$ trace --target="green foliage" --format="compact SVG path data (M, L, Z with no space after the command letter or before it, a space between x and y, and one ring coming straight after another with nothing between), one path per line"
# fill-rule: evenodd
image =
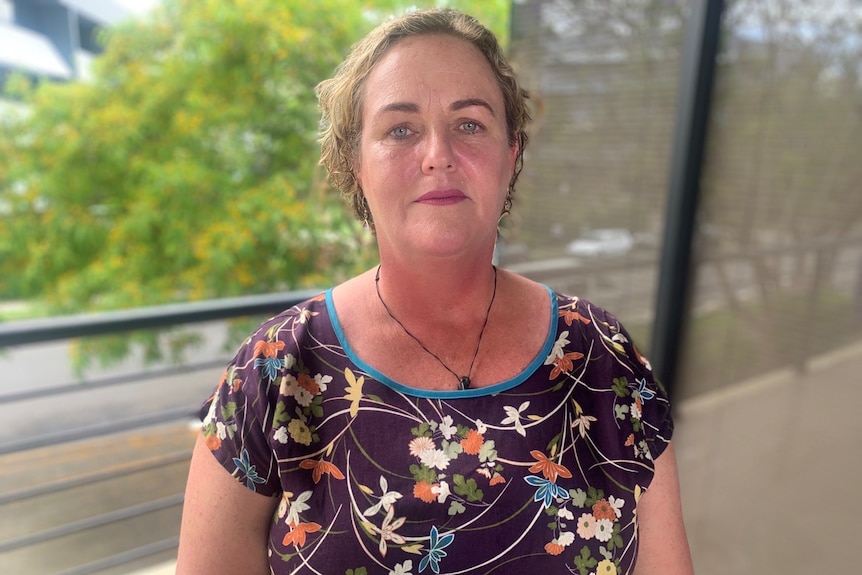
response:
M28 99L32 113L6 127L0 148L8 159L0 179L5 221L0 233L1 277L18 277L20 296L43 297L59 312L119 308L298 288L332 282L357 271L366 246L337 195L323 186L317 165L316 131L318 116L313 87L330 74L349 47L370 25L353 2L304 3L275 0L199 2L183 0L169 3L150 20L129 23L110 33L105 54L96 62L92 84L41 85Z
M310 3L297 0L168 0L147 19L129 22L105 34L106 52L95 61L90 83L32 85L26 78L8 78L7 95L26 104L28 112L0 119L0 280L0 297L42 300L48 313L76 313L332 285L368 267L373 257L373 241L361 229L336 192L328 188L318 162L316 83L330 75L355 41L388 15L440 3L387 1L372 4L343 0ZM164 349L184 349L195 342L183 333L145 332L80 343L78 357L122 358L136 341L149 359L162 358ZM508 28L508 2L450 2L454 6L470 11L503 35Z

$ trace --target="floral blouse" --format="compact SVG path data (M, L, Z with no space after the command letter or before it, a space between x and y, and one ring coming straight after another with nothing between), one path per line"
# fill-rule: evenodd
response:
M281 499L270 528L269 551L273 574L373 575L544 573L617 574L632 572L638 551L637 504L654 476L654 461L668 444L673 428L667 396L615 317L582 299L557 294L548 289L553 317L543 350L521 375L490 387L442 392L420 390L399 384L360 360L346 341L334 309L331 290L269 319L242 345L207 404L202 429L210 450L227 470L250 490Z

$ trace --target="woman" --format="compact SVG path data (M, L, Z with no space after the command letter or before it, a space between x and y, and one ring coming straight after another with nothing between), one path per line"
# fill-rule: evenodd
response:
M509 208L526 141L524 96L494 37L473 19L452 10L415 12L385 23L356 45L335 76L318 87L322 116L322 160L335 184L350 198L358 215L376 232L381 265L265 322L240 349L211 400L190 469L180 542L177 573L475 573L572 572L586 573L688 574L692 569L681 518L667 398L615 317L583 300L568 297L491 264L498 222Z

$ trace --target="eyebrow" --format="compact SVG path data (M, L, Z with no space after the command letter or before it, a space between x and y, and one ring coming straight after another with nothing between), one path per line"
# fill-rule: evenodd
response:
M456 111L471 107L477 106L485 108L494 116L494 110L488 102L479 98L468 98L453 102L449 107L451 111ZM416 103L402 102L394 102L383 106L379 110L377 115L388 112L394 112L419 113L419 107Z

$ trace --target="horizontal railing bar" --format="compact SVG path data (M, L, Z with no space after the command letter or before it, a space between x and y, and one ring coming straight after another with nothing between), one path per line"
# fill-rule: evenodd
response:
M33 534L18 537L4 541L0 541L0 553L6 552L48 541L89 529L106 525L183 504L184 494L177 494L149 501L68 523Z
M179 541L179 537L172 537L117 554L74 568L57 573L56 575L89 575L113 567L126 564L138 559L166 551L178 548Z
M226 366L231 358L225 358L149 371L114 376L91 381L71 382L63 384L40 387L0 395L0 405L33 399L37 399L46 396L55 397L60 394L73 393L132 383L138 383L145 380L185 374L202 370Z
M21 451L56 445L73 441L114 434L138 428L176 421L182 419L197 420L199 415L199 409L187 407L163 409L159 412L107 423L100 423L33 437L29 437L0 444L0 456Z
M169 304L99 313L68 316L59 316L0 323L0 348L20 345L152 328L157 328L261 314L277 313L322 292L318 289L215 299L197 302ZM770 246L729 253L714 253L697 256L704 262L732 259L748 259L764 255L790 254L823 249L857 246L862 245L862 237L826 238L799 244ZM591 262L590 271L608 271L619 268L628 269L634 265L656 264L654 258L639 260L624 258L619 262ZM578 263L584 261L577 258L560 258L560 262L569 260L571 265L561 267L559 272L579 270ZM514 264L508 267L515 270L520 266L530 269L528 264Z
M102 481L115 479L124 476L155 469L173 464L190 460L192 451L185 451L107 467L97 472L64 479L5 493L0 494L0 505L36 497Z
M311 297L320 294L320 289L266 294L175 304L169 304L100 313L50 317L4 323L0 324L0 347L12 346L89 336L210 321L250 315L277 313Z

